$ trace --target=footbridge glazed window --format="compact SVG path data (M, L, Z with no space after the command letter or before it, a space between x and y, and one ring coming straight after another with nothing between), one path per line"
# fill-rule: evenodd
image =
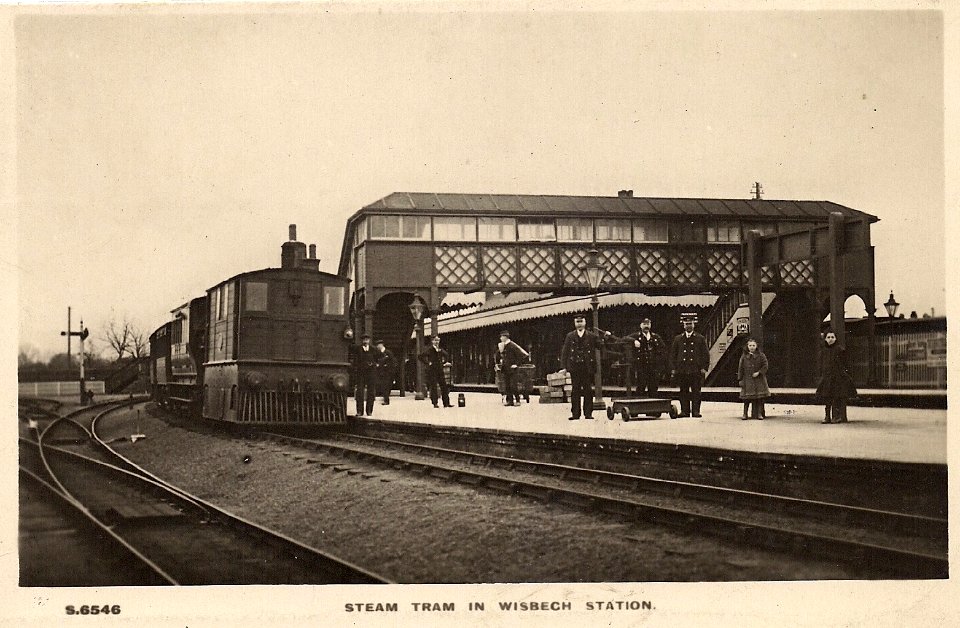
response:
M617 219L598 219L596 222L596 237L597 241L606 241L631 242L631 223L629 220Z
M518 239L522 241L556 241L556 236L555 223L553 219L519 219L517 223L518 235Z
M654 243L666 243L668 240L668 228L666 220L647 219L649 220L636 220L633 224L633 230L634 242L643 243L643 242Z
M419 240L429 240L431 236L430 229L431 222L429 217L421 216L397 215L371 215L369 219L369 239L396 239Z
M589 219L575 218L559 218L557 221L557 237L558 241L580 242L592 242L594 238L594 229L593 220Z
M740 242L740 225L736 222L720 222L709 224L707 228L707 242L732 243L736 243Z
M478 218L479 240L484 241L502 242L516 240L516 223L514 218Z
M441 241L477 241L477 223L476 218L458 217L435 217L433 220L433 226L434 240Z

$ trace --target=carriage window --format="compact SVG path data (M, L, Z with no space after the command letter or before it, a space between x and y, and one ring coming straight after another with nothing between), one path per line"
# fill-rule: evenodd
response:
M324 314L329 315L343 315L345 308L345 289L341 286L324 286Z
M245 285L245 311L267 311L267 302L268 284L264 282L247 282Z
M631 238L631 224L629 220L601 219L596 220L596 235L597 241L609 241L630 242Z
M556 241L555 222L551 219L521 219L517 221L518 236L519 240L526 241Z
M565 218L557 219L557 239L560 241L593 242L593 221L589 219L583 219L575 218L571 219Z
M660 220L636 220L633 225L634 242L645 242L664 243L668 241L668 230L666 221Z
M516 224L514 218L478 218L479 238L482 241L516 241Z
M436 217L433 220L434 236L434 240L464 241L476 241L477 237L477 224L475 218L452 217Z

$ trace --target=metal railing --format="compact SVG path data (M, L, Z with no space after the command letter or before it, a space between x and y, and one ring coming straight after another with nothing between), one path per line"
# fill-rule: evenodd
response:
M257 423L261 424L274 423L309 424L342 423L345 419L346 411L346 395L342 393L278 391L240 391L237 421L243 423Z

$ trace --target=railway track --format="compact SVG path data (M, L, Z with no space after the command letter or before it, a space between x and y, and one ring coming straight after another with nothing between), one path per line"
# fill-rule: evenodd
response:
M736 542L806 556L826 557L858 566L868 578L945 578L948 574L946 519L922 516L689 483L512 458L385 439L342 434L322 439L309 439L269 433L262 437L287 446L328 453L342 460L353 460L396 468L475 486L617 515L730 539ZM340 463L340 468L349 472L351 463ZM336 465L337 461L327 461L320 464Z
M98 422L120 407L115 405L107 408L84 409L56 419L38 433L36 439L21 437L19 442L21 478L40 488L50 499L62 502L85 519L84 530L108 541L112 548L137 562L136 576L130 584L320 584L387 583L385 578L229 513L155 477L113 451L98 434Z

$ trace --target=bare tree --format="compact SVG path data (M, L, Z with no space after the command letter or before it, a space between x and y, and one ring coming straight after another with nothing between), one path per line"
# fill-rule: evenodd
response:
M34 365L35 364L41 364L38 350L33 345L27 344L22 344L19 346L18 359L18 368L22 368Z
M129 352L133 357L138 359L146 356L149 352L149 339L147 333L140 327L135 325L131 325L130 332L130 343Z
M112 315L105 327L102 338L117 355L116 360L120 360L130 350L131 340L131 324L126 316L120 322Z

